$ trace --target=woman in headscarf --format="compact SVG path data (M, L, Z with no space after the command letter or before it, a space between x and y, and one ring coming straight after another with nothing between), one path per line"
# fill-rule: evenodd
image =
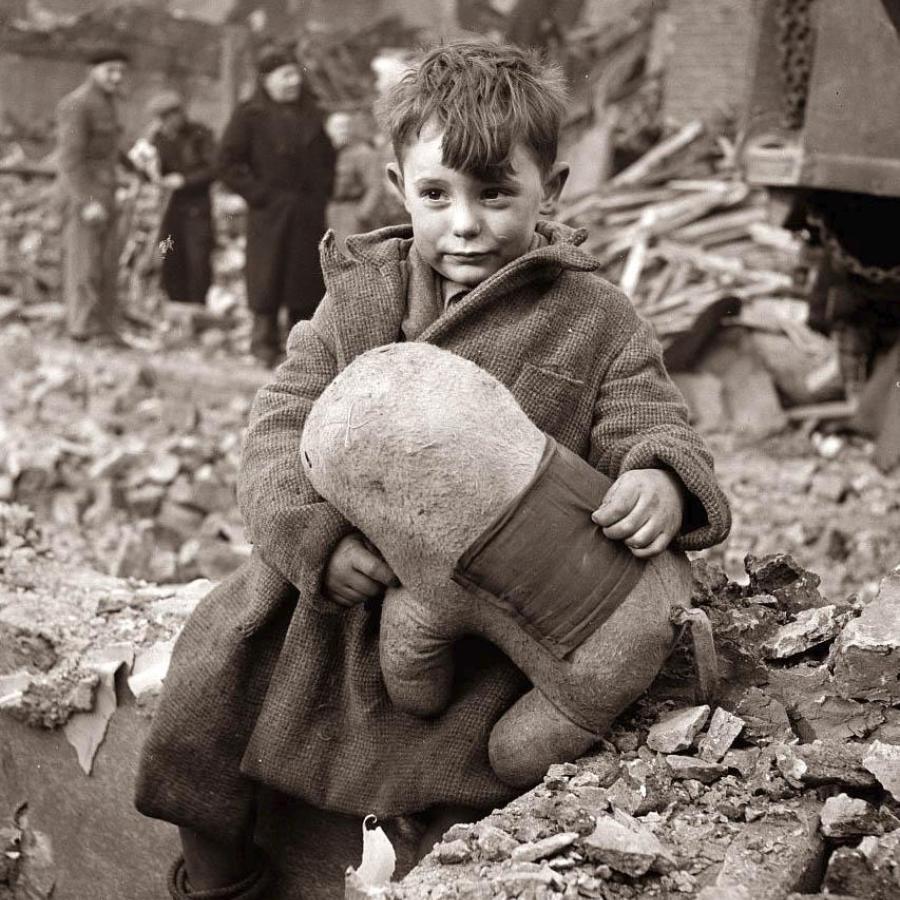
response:
M254 95L236 108L223 136L219 155L221 180L248 202L246 273L248 301L254 317L251 350L260 361L272 367L282 355L284 343L279 330L279 311L285 307L289 325L311 317L325 290L318 259L318 243L324 233L326 209L334 177L335 151L323 128L323 117L294 55L286 49L268 47L258 58L259 85Z

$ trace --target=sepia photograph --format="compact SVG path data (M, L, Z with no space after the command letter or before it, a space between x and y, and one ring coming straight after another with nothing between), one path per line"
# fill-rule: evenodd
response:
M900 0L0 0L0 900L900 900Z

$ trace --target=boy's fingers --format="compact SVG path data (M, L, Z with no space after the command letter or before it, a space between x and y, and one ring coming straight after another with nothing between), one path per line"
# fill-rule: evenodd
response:
M639 550L650 546L664 532L659 523L655 518L651 517L631 534L625 538L625 543L633 550Z
M631 548L632 555L638 558L649 558L657 555L667 548L670 540L668 536L664 533L657 536L657 538L647 546L642 548Z
M632 537L651 520L651 511L644 502L639 501L627 515L602 529L605 536L610 539L617 540L624 540Z
M396 576L389 566L379 557L360 545L355 548L352 558L353 568L358 572L386 587L395 584Z
M592 515L592 520L602 527L613 525L628 515L634 508L639 498L637 492L619 482L615 482L608 491L601 505Z
M369 598L378 596L382 594L384 590L384 585L380 582L371 578L360 571L356 570L347 573L341 586L343 589L360 594L365 598Z

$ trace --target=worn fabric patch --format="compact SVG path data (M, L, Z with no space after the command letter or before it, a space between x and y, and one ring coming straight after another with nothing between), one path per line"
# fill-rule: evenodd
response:
M454 581L512 615L528 633L560 659L572 652L610 616L640 580L643 565L622 543L606 538L591 518L613 482L549 436L542 459L530 484L510 503L458 561L453 574Z

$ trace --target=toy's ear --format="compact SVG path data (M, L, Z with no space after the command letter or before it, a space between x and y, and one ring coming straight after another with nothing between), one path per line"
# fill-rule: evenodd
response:
M387 163L386 170L388 180L391 185L394 192L407 211L409 211L406 201L403 175L399 165L395 162Z
M568 163L557 161L543 181L542 200L539 210L541 215L548 216L553 214L569 175L570 167Z

